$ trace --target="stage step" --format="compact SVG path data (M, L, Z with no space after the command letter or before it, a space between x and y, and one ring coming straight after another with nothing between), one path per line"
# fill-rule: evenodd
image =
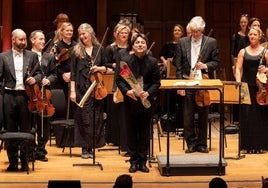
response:
M223 165L219 165L219 161L220 161L219 155L205 154L186 154L182 155L170 155L169 158L169 169L167 166L167 155L157 155L158 167L159 171L162 176L170 176L183 175L187 176L194 175L224 175L225 173L225 168L227 164L223 157L221 160L222 164Z

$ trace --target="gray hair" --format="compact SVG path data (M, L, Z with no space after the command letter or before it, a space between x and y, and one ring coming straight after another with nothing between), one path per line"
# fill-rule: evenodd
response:
M206 23L205 22L201 16L196 16L194 17L190 20L189 25L188 23L190 29L193 30L199 30L204 31Z

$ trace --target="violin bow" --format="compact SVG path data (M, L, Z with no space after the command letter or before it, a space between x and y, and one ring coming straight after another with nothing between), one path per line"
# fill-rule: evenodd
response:
M154 45L155 43L155 41L153 42L152 43L148 49L147 48L146 56L148 54Z
M213 31L213 29L210 29L209 34L207 36L205 41L204 42L203 47L202 45L198 56L197 60L196 64L197 63L201 60L202 56L202 51L203 53L204 48L206 45L210 36L212 35ZM192 70L196 69L194 68L196 67L192 68Z
M266 51L268 46L267 43L264 45L264 49L260 57L260 61L259 66L262 65L263 61L264 60Z
M105 39L109 30L109 27L107 27L102 39L102 40L98 49L95 57L93 62L94 64L99 54L100 50L103 45Z

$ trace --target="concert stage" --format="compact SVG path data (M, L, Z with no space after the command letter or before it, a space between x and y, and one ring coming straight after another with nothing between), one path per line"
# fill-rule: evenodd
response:
M93 164L92 159L81 159L81 148L72 148L72 157L70 157L68 147L62 153L62 149L56 146L55 140L52 140L52 146L47 145L48 155L49 162L36 161L34 172L31 168L29 175L25 172L5 172L8 165L6 151L2 150L0 154L0 188L48 188L48 181L55 180L70 180L74 181L79 180L82 188L111 188L117 176L123 174L130 174L133 179L135 188L191 188L195 187L202 188L207 188L210 180L214 177L218 176L216 172L217 168L213 167L211 175L202 175L198 172L194 171L187 172L186 169L178 169L186 173L183 174L166 176L161 174L158 163L151 163L150 173L143 173L139 171L135 173L129 173L128 170L130 163L124 162L130 158L124 156L124 152L118 155L118 150L110 150L100 151L96 150L96 161L102 164L103 170L98 166L73 166L73 164ZM239 160L229 159L224 158L223 165L225 162L229 165L225 167L225 174L221 176L227 183L229 188L235 188L239 187L248 188L257 188L261 187L261 176L268 177L268 152L261 154L247 154L246 157ZM197 156L207 155L212 156L218 156L219 150L219 124L217 121L212 123L212 146L211 151L207 154L202 154L197 152L189 154L185 154L185 150L183 150L183 140L172 134L170 137L170 164L173 165L173 156L184 164L196 155ZM157 130L154 131L154 150L153 155L164 165L162 170L165 170L166 160L167 138L165 134L158 141ZM225 157L232 157L237 155L237 134L232 135L226 135L226 140L227 144L224 148L224 153ZM102 149L111 149L116 147L107 145ZM203 158L199 158L202 163L206 163ZM177 158L182 156L183 159ZM165 156L161 160L161 156Z
M224 175L225 173L225 168L227 165L226 161L225 161L222 157L221 162L218 155L202 154L201 155L195 154L187 154L181 155L183 154L179 155L170 155L169 158L169 165L167 165L167 156L165 155L158 155L157 158L158 164L158 168L162 176L174 176L176 175L181 176L186 176L207 175ZM220 165L219 160L221 163Z

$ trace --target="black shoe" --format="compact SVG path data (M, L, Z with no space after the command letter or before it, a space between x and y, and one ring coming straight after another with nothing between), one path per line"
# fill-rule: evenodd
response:
M136 172L137 170L136 164L131 164L130 169L129 167L129 172L132 173Z
M10 164L7 168L6 171L11 172L19 171L18 170L18 166L14 164Z
M207 148L208 147L202 146L198 146L197 149L198 152L204 153L208 153L209 152Z
M196 149L194 145L190 145L189 147L188 145L188 149L184 152L187 153L191 153L196 152Z
M22 164L21 167L21 169L19 170L24 171L28 171L28 167L29 168L27 164Z
M139 166L139 170L142 172L148 173L149 172L149 168L145 165L140 164Z
M47 162L48 160L49 159L45 156L36 156L36 158L35 159L43 162Z

